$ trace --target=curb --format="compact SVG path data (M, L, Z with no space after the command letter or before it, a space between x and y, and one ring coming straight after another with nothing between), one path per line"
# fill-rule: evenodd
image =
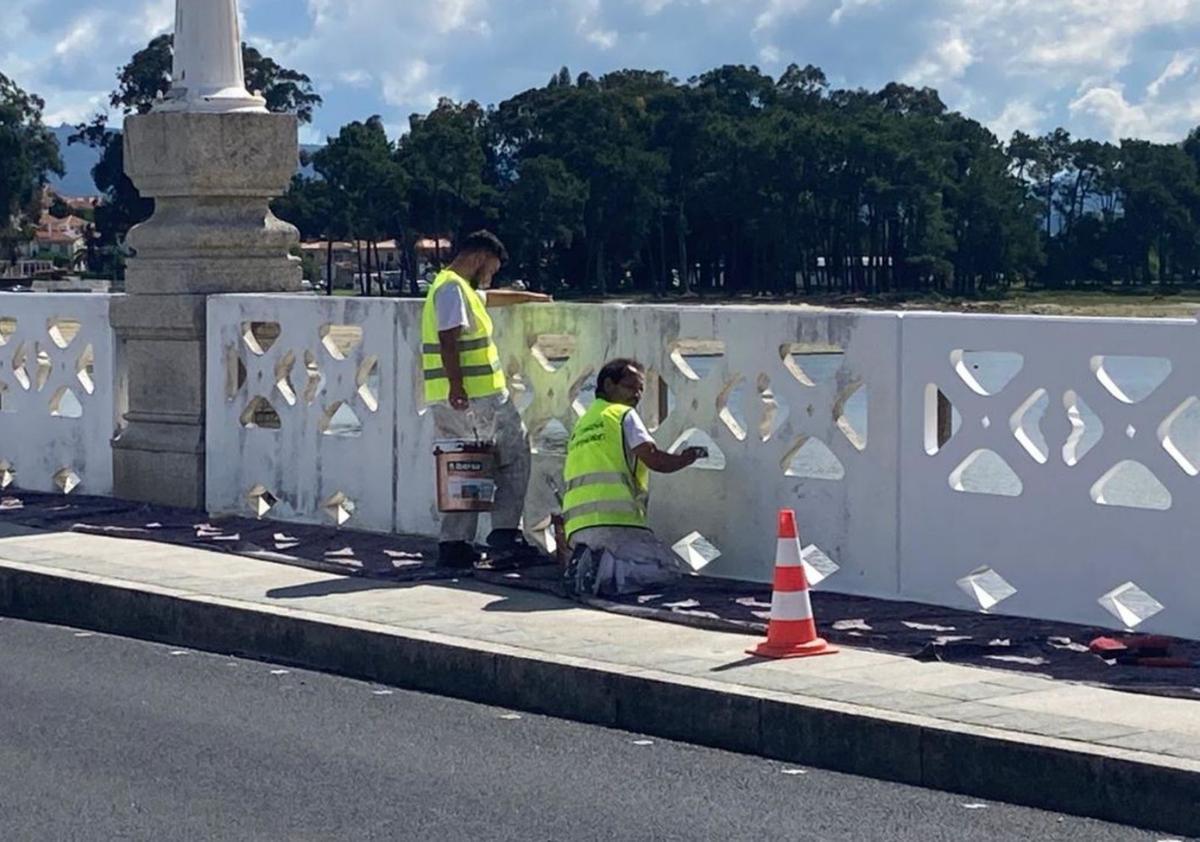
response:
M0 615L289 664L403 688L620 729L793 763L1184 835L1200 835L1200 765L1115 749L1103 753L1070 741L1034 738L982 728L761 691L649 670L618 668L612 665L315 614L77 574L68 576L13 562L0 563Z

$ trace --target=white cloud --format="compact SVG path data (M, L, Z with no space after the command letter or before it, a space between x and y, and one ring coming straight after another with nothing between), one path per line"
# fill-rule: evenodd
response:
M836 25L840 23L845 16L852 15L860 10L882 4L886 0L841 0L840 4L831 14L829 19L831 23Z
M1147 95L1151 98L1157 98L1165 85L1173 81L1184 77L1194 69L1198 54L1194 51L1175 53L1170 62L1160 75L1147 88Z
M904 81L916 86L938 86L959 79L973 63L975 59L971 45L964 38L961 33L949 31L916 64L903 74Z
M441 94L493 103L546 80L561 66L597 74L625 67L662 68L683 79L725 63L757 63L770 73L791 62L819 64L836 86L877 88L894 79L937 87L949 106L963 109L1004 136L1016 128L1037 132L1063 124L1074 133L1108 137L1140 133L1158 139L1179 139L1200 120L1200 48L1200 0L552 0L540 3L518 0L243 0L244 37L284 64L310 74L327 101L310 136L334 133L343 123L379 112L389 126L403 126L410 112L430 107ZM5 0L5 20L0 35L0 69L46 98L52 118L76 121L103 105L117 69L152 36L171 26L175 0L94 0L52 4L50 0Z
M997 137L1006 142L1017 130L1032 134L1038 133L1045 125L1046 108L1039 106L1029 99L1018 99L1007 103L999 114L985 122L988 127Z

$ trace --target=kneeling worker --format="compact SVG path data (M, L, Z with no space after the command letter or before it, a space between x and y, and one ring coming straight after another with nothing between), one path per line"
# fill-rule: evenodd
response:
M649 472L676 473L708 455L704 448L692 447L677 455L660 450L635 409L645 389L645 374L640 364L630 359L617 359L605 364L597 379L596 400L576 425L569 440L565 473L564 520L568 542L573 551L569 576L576 591L597 595L627 594L675 580L689 570L682 560L648 529L647 514Z
M438 274L428 292L423 313L422 340L425 398L431 409L437 438L495 440L497 451L496 501L491 516L493 529L486 542L501 562L523 560L537 555L525 541L520 528L530 472L530 451L526 430L508 392L493 334L493 324L487 309L523 303L551 301L548 295L508 290L487 291L508 255L501 241L490 232L482 231L467 236L450 266ZM442 514L438 564L449 567L468 568L482 559L474 545L478 515L467 513Z

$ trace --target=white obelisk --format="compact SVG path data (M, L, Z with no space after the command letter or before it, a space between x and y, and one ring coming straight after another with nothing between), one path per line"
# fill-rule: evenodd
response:
M156 110L219 113L266 112L265 100L260 96L252 95L245 87L240 28L237 0L177 0L172 88Z

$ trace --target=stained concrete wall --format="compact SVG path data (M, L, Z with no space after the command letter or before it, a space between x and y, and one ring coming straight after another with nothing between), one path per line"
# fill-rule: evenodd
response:
M0 488L9 480L14 487L43 492L70 491L81 494L110 495L113 489L111 442L123 401L119 361L108 315L113 296L94 294L0 294Z
M1200 405L1195 346L1200 330L1194 322L877 313L786 307L712 307L558 305L505 310L496 319L503 361L537 453L526 513L526 528L537 534L555 505L547 480L561 483L562 439L582 411L596 370L613 355L638 357L653 373L642 413L655 425L659 378L670 393L670 413L653 429L661 447L707 443L723 454L723 464L653 479L651 525L670 543L698 532L722 553L705 572L767 581L771 575L776 509L797 509L805 542L819 544L842 568L823 586L843 592L979 608L961 579L984 567L1016 588L994 611L1120 627L1097 601L1109 591L1133 584L1166 607L1141 628L1200 637L1200 583L1189 563L1200 469ZM431 423L420 398L419 301L229 296L210 301L208 465L210 510L243 513L260 510L262 489L274 499L267 518L435 534ZM1116 370L1130 359L1169 364L1170 375L1145 395L1123 394ZM1132 499L1112 470L1135 461L1160 481L1170 501ZM956 433L943 447L936 437L939 390L954 408ZM256 426L255 398L271 403L279 429ZM339 325L362 328L361 341L338 351ZM362 427L335 422L339 403L350 405ZM256 323L262 335L278 334L268 349L245 339ZM823 454L815 474L802 454L815 448ZM378 400L374 411L361 389L365 383ZM1011 377L997 386L991 382L1007 365Z

